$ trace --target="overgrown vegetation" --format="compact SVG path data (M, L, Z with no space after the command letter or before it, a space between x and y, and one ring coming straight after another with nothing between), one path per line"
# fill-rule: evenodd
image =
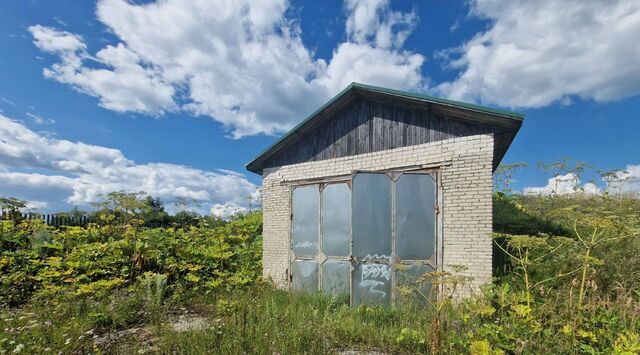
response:
M261 215L256 212L236 218L220 226L208 227L204 221L201 226L187 228L137 228L133 225L91 225L85 228L71 226L53 230L39 220L23 221L17 225L11 221L0 221L0 247L2 251L0 258L0 305L12 307L19 306L32 299L44 302L68 298L77 298L89 294L105 294L114 289L130 286L149 273L161 275L166 278L166 292L171 295L195 294L224 290L255 283L261 272Z
M507 187L494 194L495 281L472 299L457 302L454 290L464 290L467 278L457 273L436 272L421 277L442 290L438 299L421 308L408 304L389 309L361 307L352 310L344 299L320 295L297 295L277 290L261 280L261 216L259 212L238 216L228 221L200 219L193 225L178 225L168 228L142 228L143 210L119 210L114 206L104 206L100 222L86 227L65 227L55 230L35 221L2 222L0 233L0 352L40 353L44 352L165 353L261 353L265 354L330 353L345 350L373 350L392 353L550 354L640 354L640 259L640 201L636 196L583 194L532 196L513 194Z

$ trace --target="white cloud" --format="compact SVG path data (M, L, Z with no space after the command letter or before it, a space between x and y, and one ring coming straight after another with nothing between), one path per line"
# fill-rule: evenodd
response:
M77 52L84 53L87 48L81 36L65 31L56 30L40 25L35 25L28 28L34 38L34 42L38 48L48 53L69 56L75 56Z
M208 212L213 205L220 204L236 208L247 204L246 197L255 195L257 187L239 173L220 173L201 170L181 165L162 163L137 164L127 158L118 150L84 143L45 137L32 131L23 125L0 114L0 190L0 195L10 195L31 200L41 200L45 197L55 198L61 196L69 204L86 205L100 199L100 195L119 190L132 191L143 191L169 202L179 198L197 201L200 205L200 212ZM20 192L22 196L15 196L16 192Z
M28 129L22 124L0 115L0 163L9 167L32 167L64 172L79 173L87 173L98 172L110 166L132 164L122 154L119 150L85 144L80 142L76 143L65 140L61 140L45 137Z
M361 44L374 42L377 47L382 48L401 47L408 36L416 25L417 19L417 15L415 12L405 13L390 10L389 0L346 0L346 7L350 15L347 20L346 25L346 32L349 38L352 42Z
M235 215L239 213L245 212L247 209L243 207L232 206L225 204L216 204L211 207L210 214L217 217L221 218L226 219Z
M562 195L578 193L591 194L598 194L602 192L598 186L591 182L581 185L578 177L572 173L567 173L567 174L549 178L546 186L540 187L526 187L522 190L524 194L533 195Z
M491 21L488 30L478 34L458 48L444 53L456 57L447 63L448 67L462 71L454 81L440 84L436 91L451 98L514 107L542 107L555 102L570 103L573 96L600 101L609 101L640 94L640 46L635 45L640 37L640 3L636 0L588 1L576 0L548 0L532 1L472 0L471 5L471 14Z
M617 180L611 183L609 188L614 192L631 193L637 193L640 197L640 165L627 165L626 169L616 173Z
M228 204L214 204L210 210L210 214L220 218L227 219L239 213L242 213L255 208L259 207L261 204L261 198L262 198L260 189L255 189L250 195L246 197L247 204L248 208L241 206L234 205ZM238 173L232 172L228 172L233 175Z
M38 190L44 190L52 188L73 191L75 179L60 175L48 175L37 173L27 173L10 171L6 168L4 171L0 171L0 179L3 183L3 187L34 189L36 186Z
M124 0L100 0L97 6L97 17L118 39L119 43L107 46L91 57L81 37L71 33L37 25L29 27L36 44L41 50L60 56L60 61L45 70L45 76L69 85L77 90L99 98L101 106L119 112L137 112L160 115L168 111L183 110L199 115L209 116L224 125L234 137L256 134L274 134L287 130L327 99L353 80L403 89L421 88L424 81L420 71L424 56L400 49L418 19L415 12L401 13L390 9L388 0L346 2L348 40L338 45L329 60L319 58L303 43L298 23L285 15L290 4L283 0L250 0L231 1L169 0L137 5Z
M595 184L591 182L587 182L589 183L585 183L582 187L582 192L589 195L596 195L601 193L602 192L599 187Z
M101 107L118 112L125 112L130 111L157 115L176 109L176 105L173 99L174 87L164 82L152 65L144 66L139 56L121 43L116 46L108 45L97 53L94 58L87 53L87 48L81 37L72 33L38 25L29 27L37 47L46 52L60 56L61 61L43 70L44 76L69 85L79 91L99 98ZM106 67L98 69L86 66L86 61L91 61Z
M0 101L5 102L7 104L12 105L10 106L15 106L16 104L12 101L4 97L0 97Z
M390 51L367 44L343 43L334 51L332 60L327 67L323 76L315 80L332 92L337 92L353 81L368 83L374 83L378 85L395 88L415 88L423 85L423 78L416 74L419 70L424 61L424 56L417 54L412 54L404 52Z
M41 210L47 207L48 205L49 204L45 201L41 201L34 200L30 201L27 201L26 206L26 210Z
M55 123L55 120L49 118L45 118L40 115L27 112L26 115L27 116L32 119L33 122L40 125L50 125Z
M524 194L542 195L548 195L552 194L563 195L577 193L582 193L590 195L600 194L606 192L615 194L622 193L632 193L640 196L640 165L630 165L626 165L626 169L613 172L610 179L602 179L600 186L592 182L581 184L579 179L575 174L571 173L561 175L548 179L547 185L542 187L526 187L522 190Z

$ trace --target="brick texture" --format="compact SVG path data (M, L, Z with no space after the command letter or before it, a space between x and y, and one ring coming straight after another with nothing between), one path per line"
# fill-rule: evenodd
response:
M473 279L459 294L464 295L477 291L482 284L490 282L492 275L492 243L490 234L492 227L492 176L493 134L483 134L440 141L436 142L341 158L283 166L264 170L262 187L264 224L263 239L263 274L279 287L286 288L288 275L291 216L291 182L296 180L320 178L350 174L357 170L377 170L398 169L417 166L426 166L440 169L442 202L442 268L447 271L451 265L460 265L467 269L462 272Z

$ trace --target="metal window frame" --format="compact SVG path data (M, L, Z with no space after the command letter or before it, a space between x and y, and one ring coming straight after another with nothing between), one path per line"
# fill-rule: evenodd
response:
M322 214L323 192L327 185L345 183L353 193L353 178L360 173L384 173L392 180L391 196L392 200L391 213L392 260L388 264L391 269L391 288L392 292L390 306L396 306L397 296L396 264L409 264L406 262L418 262L425 261L438 272L442 272L444 267L443 263L444 259L444 187L442 179L443 165L429 166L419 165L398 168L369 170L352 170L350 174L286 181L280 183L289 187L290 222L289 235L289 267L286 271L287 281L287 290L292 291L292 265L295 260L318 260L318 257L296 257L293 251L293 193L296 188L312 185L316 185L319 192L318 252L324 254L322 245L323 233L323 218ZM434 254L429 260L399 260L396 250L396 183L401 174L431 174L435 179L435 230L435 239ZM330 257L325 255L326 260L351 261L353 257L353 214L349 230L350 246L350 255L347 259L334 256ZM353 264L348 278L350 306L353 306L353 275L354 269ZM322 293L322 267L323 263L318 262L318 280L317 291ZM438 285L433 296L437 299L442 293L442 285ZM351 198L351 213L353 213L353 198ZM431 263L432 258L435 265Z
M331 178L320 180L301 180L296 184L289 184L289 191L290 220L289 235L289 257L288 268L286 269L287 285L288 291L292 291L293 279L293 263L297 260L316 260L318 263L318 272L317 291L322 293L322 266L326 260L349 261L350 257L353 252L352 233L352 225L349 226L349 255L342 257L324 255L323 246L323 217L322 213L323 199L323 192L326 186L336 184L346 184L350 192L352 188L352 183L350 179L343 178ZM293 251L293 195L296 188L304 187L313 186L317 187L319 195L318 241L318 253L313 257L297 257ZM348 278L349 288L349 296L352 292L351 271ZM320 262L317 257L321 252L325 257L324 261Z
M318 264L318 292L325 292L322 288L323 274L323 265L328 260L349 262L350 258L353 253L352 232L353 228L351 222L349 225L349 255L343 256L329 256L324 253L323 242L324 233L323 222L323 205L324 195L323 193L326 187L330 185L341 184L345 184L349 190L350 195L352 191L352 180L338 181L333 180L331 181L319 183L319 188L320 198L319 202L320 206L320 216L319 223L320 227L319 242L319 252L323 254L325 258L323 262ZM351 297L352 291L352 270L348 274L349 297Z

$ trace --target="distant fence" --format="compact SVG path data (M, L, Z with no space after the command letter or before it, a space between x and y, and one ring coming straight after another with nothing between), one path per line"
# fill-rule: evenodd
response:
M90 223L94 223L98 221L93 217L85 215L79 216L72 216L56 214L19 213L0 212L0 220L11 220L15 221L30 220L43 220L45 224L56 227L65 226L85 226ZM145 221L142 225L143 227L152 228L156 228L186 225L192 225L197 223L198 219L194 219L190 221L186 221L182 223L177 223L169 219L165 220L157 220ZM119 223L117 220L115 223Z
M12 220L16 221L27 220L43 220L45 224L58 227L59 226L84 226L94 221L94 219L86 215L80 216L69 216L53 214L20 213L12 213L2 212L0 215L0 220Z

